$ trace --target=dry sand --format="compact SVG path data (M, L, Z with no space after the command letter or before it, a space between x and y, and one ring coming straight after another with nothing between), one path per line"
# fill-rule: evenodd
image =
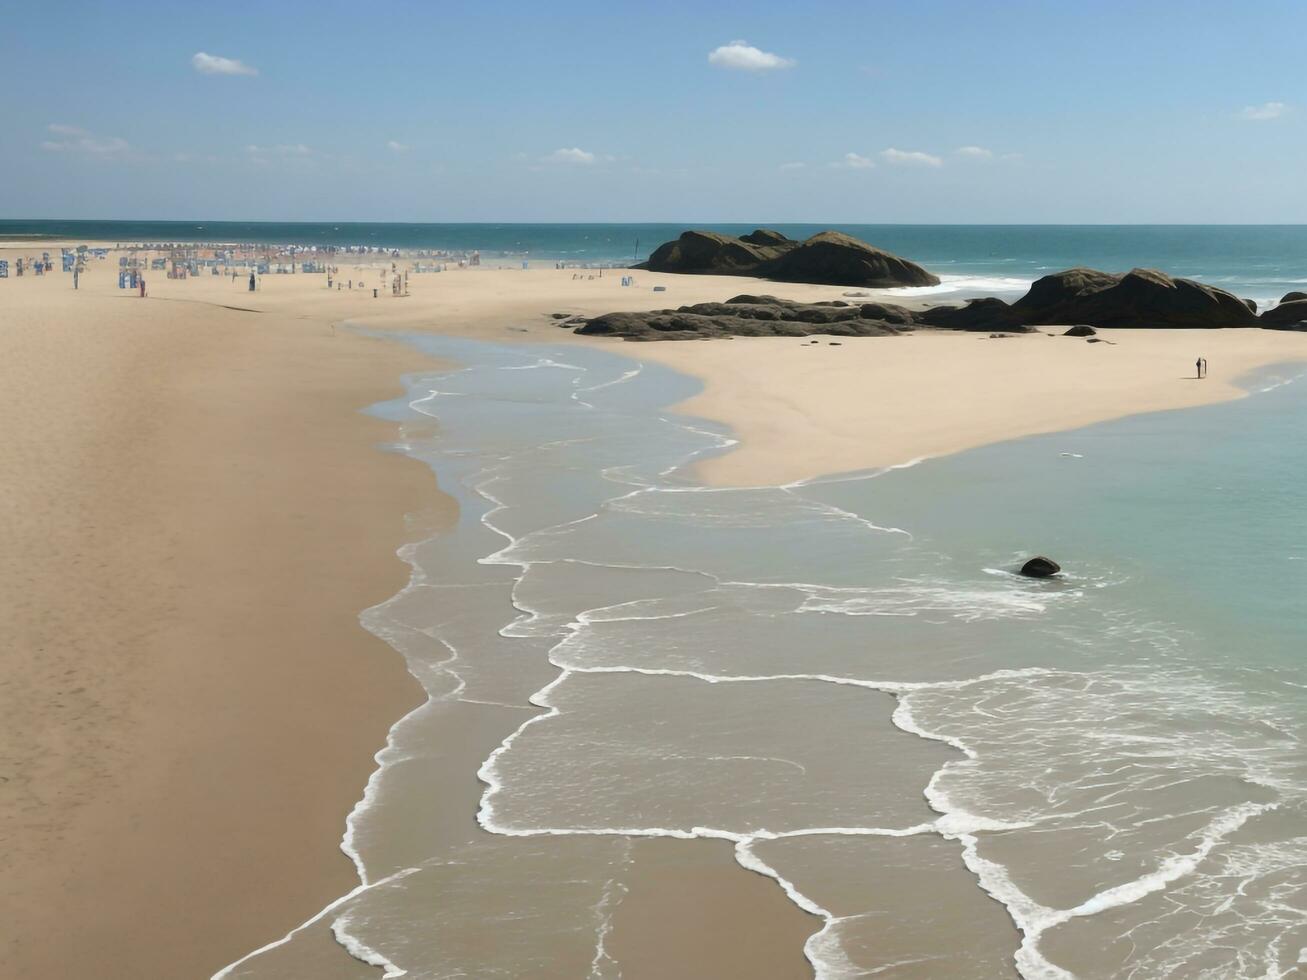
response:
M412 296L371 298L382 273L342 264L342 277L366 280L367 290L326 291L322 276L267 276L257 294L224 277L171 281L154 272L145 301L116 290L116 268L97 262L77 293L63 274L0 281L0 392L6 552L0 562L0 621L7 635L0 685L0 912L9 927L0 952L0 976L200 977L301 922L355 883L353 868L337 849L345 815L359 795L388 726L422 697L395 654L357 626L357 612L397 591L406 574L393 549L450 517L450 505L421 466L372 448L393 430L356 410L397 391L397 377L424 364L414 352L333 327L345 318L385 329L419 329L492 340L580 342L547 315L649 309L760 291L805 300L839 298L842 289L637 273L637 284L552 270L459 271L411 277ZM589 340L627 356L665 363L704 379L705 390L683 409L730 424L744 440L737 450L702 466L713 484L778 482L887 464L1123 415L1239 397L1233 378L1260 365L1307 358L1307 336L1246 330L1222 332L1133 331L1104 334L1114 345L1038 335L997 340L958 334L844 340L837 346L782 339L642 344ZM713 906L750 908L749 926L790 946L813 928L812 919L741 878L712 872ZM651 845L648 909L664 908L689 869ZM628 919L615 941L643 962L658 950L657 932ZM677 945L705 943L712 917L678 916ZM753 976L793 977L803 964L769 954ZM1186 379L1198 354L1212 362L1210 380Z
M423 698L393 651L357 626L358 611L401 588L408 572L392 551L416 532L405 521L437 523L449 516L429 471L405 458L375 451L392 430L356 409L398 391L397 378L423 360L397 346L333 331L325 321L127 297L100 268L74 293L66 275L0 281L0 386L4 548L0 563L0 618L6 639L0 671L0 914L5 924L0 977L200 977L300 920L355 883L354 868L337 850L344 816L357 798L390 723Z
M713 485L753 485L786 483L831 473L897 465L1021 436L1066 430L1130 414L1187 407L1242 397L1247 391L1234 382L1252 370L1276 363L1307 360L1307 334L1243 328L1239 330L1104 330L1098 335L1109 342L1090 344L1082 339L1039 334L990 339L988 335L925 332L896 337L840 339L839 347L786 338L737 339L729 342L642 345L640 355L703 379L706 390L678 407L681 411L730 424L741 441L739 448L699 465L699 476ZM1207 357L1211 374L1201 382L1195 378L1195 359Z

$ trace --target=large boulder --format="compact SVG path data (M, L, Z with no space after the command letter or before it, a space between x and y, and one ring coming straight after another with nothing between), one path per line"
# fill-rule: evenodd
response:
M1295 291L1291 291L1283 296L1280 301L1281 304L1302 300L1307 300L1307 292Z
M1086 296L1113 286L1120 280L1120 276L1082 267L1077 267L1043 277L1032 284L1027 294L1011 305L1023 322L1045 324L1072 323L1080 318L1072 315L1076 304Z
M987 297L972 300L962 307L945 306L935 307L916 315L916 320L921 323L938 328L983 332L997 332L1022 333L1029 332L1033 329L1025 325L1009 304L1000 299Z
M818 233L800 244L773 230L759 229L747 235L738 237L705 231L686 231L677 240L660 245L645 263L637 267L652 271L694 274L750 275L779 281L886 288L901 286L937 285L939 279L916 264L842 233L831 231Z
M1307 320L1307 294L1301 299L1283 301L1275 307L1261 314L1259 321L1263 326L1275 329L1285 329Z
M1243 327L1259 325L1256 315L1243 300L1226 291L1190 280L1173 278L1155 270L1137 269L1121 276L1084 269L1073 269L1037 280L1025 297L1013 304L1013 310L1028 324L1084 323L1097 327L1146 327L1191 328Z
M677 240L660 245L640 267L651 271L698 274L748 274L762 263L778 257L784 249L793 247L794 243L780 236L784 244L770 241L756 242L708 231L692 231L685 231ZM769 234L760 230L749 237Z
M756 273L762 277L782 281L882 288L938 285L940 280L919 265L840 232L826 231L815 235L762 266Z

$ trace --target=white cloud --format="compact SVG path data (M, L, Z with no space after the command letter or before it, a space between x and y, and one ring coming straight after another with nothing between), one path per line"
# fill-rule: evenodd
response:
M394 152L399 153L405 152L410 148L407 144L394 140L389 140L386 144L387 148Z
M918 151L903 151L891 147L881 152L881 157L889 163L895 165L922 166L937 168L944 164L940 157Z
M1285 114L1289 108L1287 104L1277 101L1271 101L1260 105L1245 107L1240 114L1245 120L1258 121L1267 121L1279 118Z
M121 137L96 137L85 129L64 124L52 123L47 126L49 133L62 138L42 140L39 145L42 149L52 152L77 152L98 155L115 155L127 152L131 146Z
M806 167L806 163L802 162L788 162L780 165L779 169L782 171L792 171L802 169Z
M983 160L988 160L994 157L993 151L983 147L972 145L968 145L959 148L955 151L956 155L972 159Z
M871 158L852 152L847 152L841 160L830 165L834 167L842 167L852 169L869 169L875 167L875 162Z
M589 165L593 164L597 158L595 154L576 147L570 148L561 148L543 158L544 162Z
M202 74L240 76L254 76L259 74L257 69L238 60L209 54L204 52L197 52L192 57L191 62L194 70Z
M736 40L715 49L708 54L708 62L713 65L732 70L752 71L756 72L790 68L796 66L796 61L768 52L763 51L742 40Z

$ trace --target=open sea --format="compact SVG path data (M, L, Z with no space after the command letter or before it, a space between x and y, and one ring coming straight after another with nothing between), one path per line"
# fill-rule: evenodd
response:
M430 700L396 724L344 839L363 884L294 933L225 970L224 978L296 977L312 928L327 923L354 956L395 976L617 980L624 968L613 948L643 837L717 840L746 873L768 877L814 922L804 953L817 978L1284 978L1307 970L1307 385L1288 367L1246 379L1254 396L1231 404L1133 417L1076 431L1016 440L902 468L775 487L707 489L685 467L733 445L724 428L667 411L698 383L624 353L413 336L406 341L459 367L410 377L407 396L372 410L402 426L395 450L425 461L461 506L457 527L403 548L411 584L361 618L405 658ZM939 268L923 243L938 235L978 273L1031 276L1035 236L1067 237L1039 266L1152 264L1187 272L1163 253L1174 231L1097 229L1086 246L1053 229L878 229L871 238ZM1239 275L1290 284L1288 258L1307 243L1302 229L1212 229L1210 242L1243 243ZM1061 560L1064 577L1034 582L1012 572L1032 552ZM1250 241L1270 254L1275 235L1295 244L1258 265Z
M1263 309L1289 291L1307 289L1307 226L987 225L936 225L780 224L771 226L796 239L833 227L920 263L941 277L942 286L914 292L1018 297L1035 278L1076 265L1120 273L1135 267L1155 267L1175 276L1194 278L1256 300ZM488 259L554 261L598 265L629 264L646 258L651 250L691 227L742 235L757 226L740 224L452 224L328 222L132 221L69 221L0 219L0 239L77 239L119 242L222 242L429 249L459 253L480 250Z

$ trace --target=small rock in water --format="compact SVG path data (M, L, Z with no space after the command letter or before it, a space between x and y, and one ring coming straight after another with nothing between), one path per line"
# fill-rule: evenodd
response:
M1043 578L1058 574L1061 570L1060 565L1051 559L1041 556L1037 556L1028 560L1021 568L1020 574L1029 577Z

